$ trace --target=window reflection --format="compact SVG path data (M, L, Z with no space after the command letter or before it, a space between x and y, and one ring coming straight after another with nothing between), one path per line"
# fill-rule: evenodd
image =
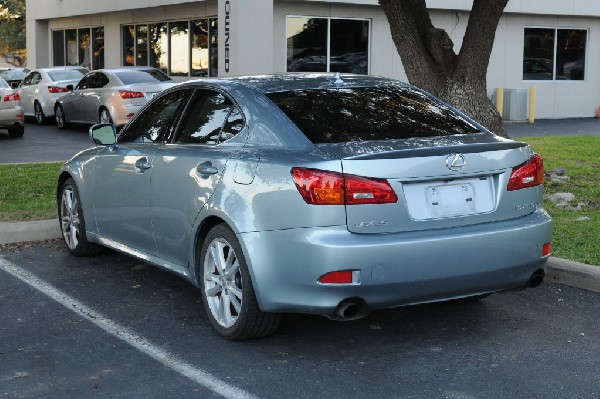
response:
M330 61L330 71L335 72L348 73L367 74L368 70L368 49L369 27L368 21L336 19L332 19L330 23L331 46L330 51L331 56Z
M188 21L179 21L170 23L170 61L171 75L182 76L187 76L189 72L190 55L189 52L189 25Z
M209 50L210 56L210 76L218 76L218 19L214 18L209 20L210 28L210 33L209 31L210 39L210 46Z
M287 17L287 53L288 71L327 72L327 30L328 20L323 18Z
M97 69L104 68L104 27L92 28L92 41L93 49L92 47L93 54L92 65L92 69Z
M65 34L64 30L56 30L52 32L53 59L53 66L61 66L65 65Z
M134 43L134 29L135 29L133 25L127 25L122 27L123 45L123 66L131 66L135 65L134 50L135 52Z
M585 56L587 37L587 30L543 28L525 28L524 36L523 80L583 80L585 76Z
M148 25L138 25L135 32L136 36L136 54L135 61L136 65L144 66L148 65Z
M65 31L65 45L66 61L66 65L73 66L78 66L78 57L79 55L77 41L77 29L70 29Z
M91 69L91 41L90 28L86 29L78 29L78 36L79 44L78 48L79 54L78 61L80 66L85 67L83 68Z
M149 65L161 70L166 73L168 66L168 38L167 23L149 24L149 38L150 42L149 61Z
M192 71L191 76L208 76L209 60L209 33L208 20L199 20L197 21L192 21L192 66L191 64Z

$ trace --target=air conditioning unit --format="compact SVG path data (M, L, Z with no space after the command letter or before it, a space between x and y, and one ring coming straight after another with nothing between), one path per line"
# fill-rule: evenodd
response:
M528 118L528 89L504 89L503 115L503 119L507 121L526 121Z

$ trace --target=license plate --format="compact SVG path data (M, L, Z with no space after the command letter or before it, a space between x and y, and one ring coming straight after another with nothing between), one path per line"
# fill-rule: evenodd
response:
M491 212L495 208L494 191L491 177L484 178L474 178L457 180L445 183L440 182L434 183L421 183L407 184L403 187L408 210L412 219L419 220L435 219L449 217L456 217Z

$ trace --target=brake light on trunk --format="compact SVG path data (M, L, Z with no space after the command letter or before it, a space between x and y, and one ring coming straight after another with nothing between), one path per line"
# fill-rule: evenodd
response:
M3 97L3 101L5 102L10 101L19 101L20 99L20 97L18 93L11 93L13 94L6 95Z
M544 178L544 173L543 160L541 156L536 154L523 164L513 168L507 187L507 191L512 191L535 186L543 184Z
M297 189L307 204L316 205L347 205L370 204L378 204L393 203L397 202L397 196L389 184L385 179L381 179L369 178L322 170L306 168L292 168L292 175Z
M48 86L48 89L49 93L55 94L58 93L65 93L69 91L67 88L55 86Z
M142 98L144 97L144 94L141 92L132 91L126 90L119 90L119 94L123 99Z

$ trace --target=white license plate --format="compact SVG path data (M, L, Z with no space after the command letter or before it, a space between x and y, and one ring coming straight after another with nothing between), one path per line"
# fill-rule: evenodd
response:
M410 217L416 220L421 220L460 216L470 215L491 212L495 206L493 185L491 176L486 178L474 178L457 180L445 183L437 182L406 184L403 188Z

